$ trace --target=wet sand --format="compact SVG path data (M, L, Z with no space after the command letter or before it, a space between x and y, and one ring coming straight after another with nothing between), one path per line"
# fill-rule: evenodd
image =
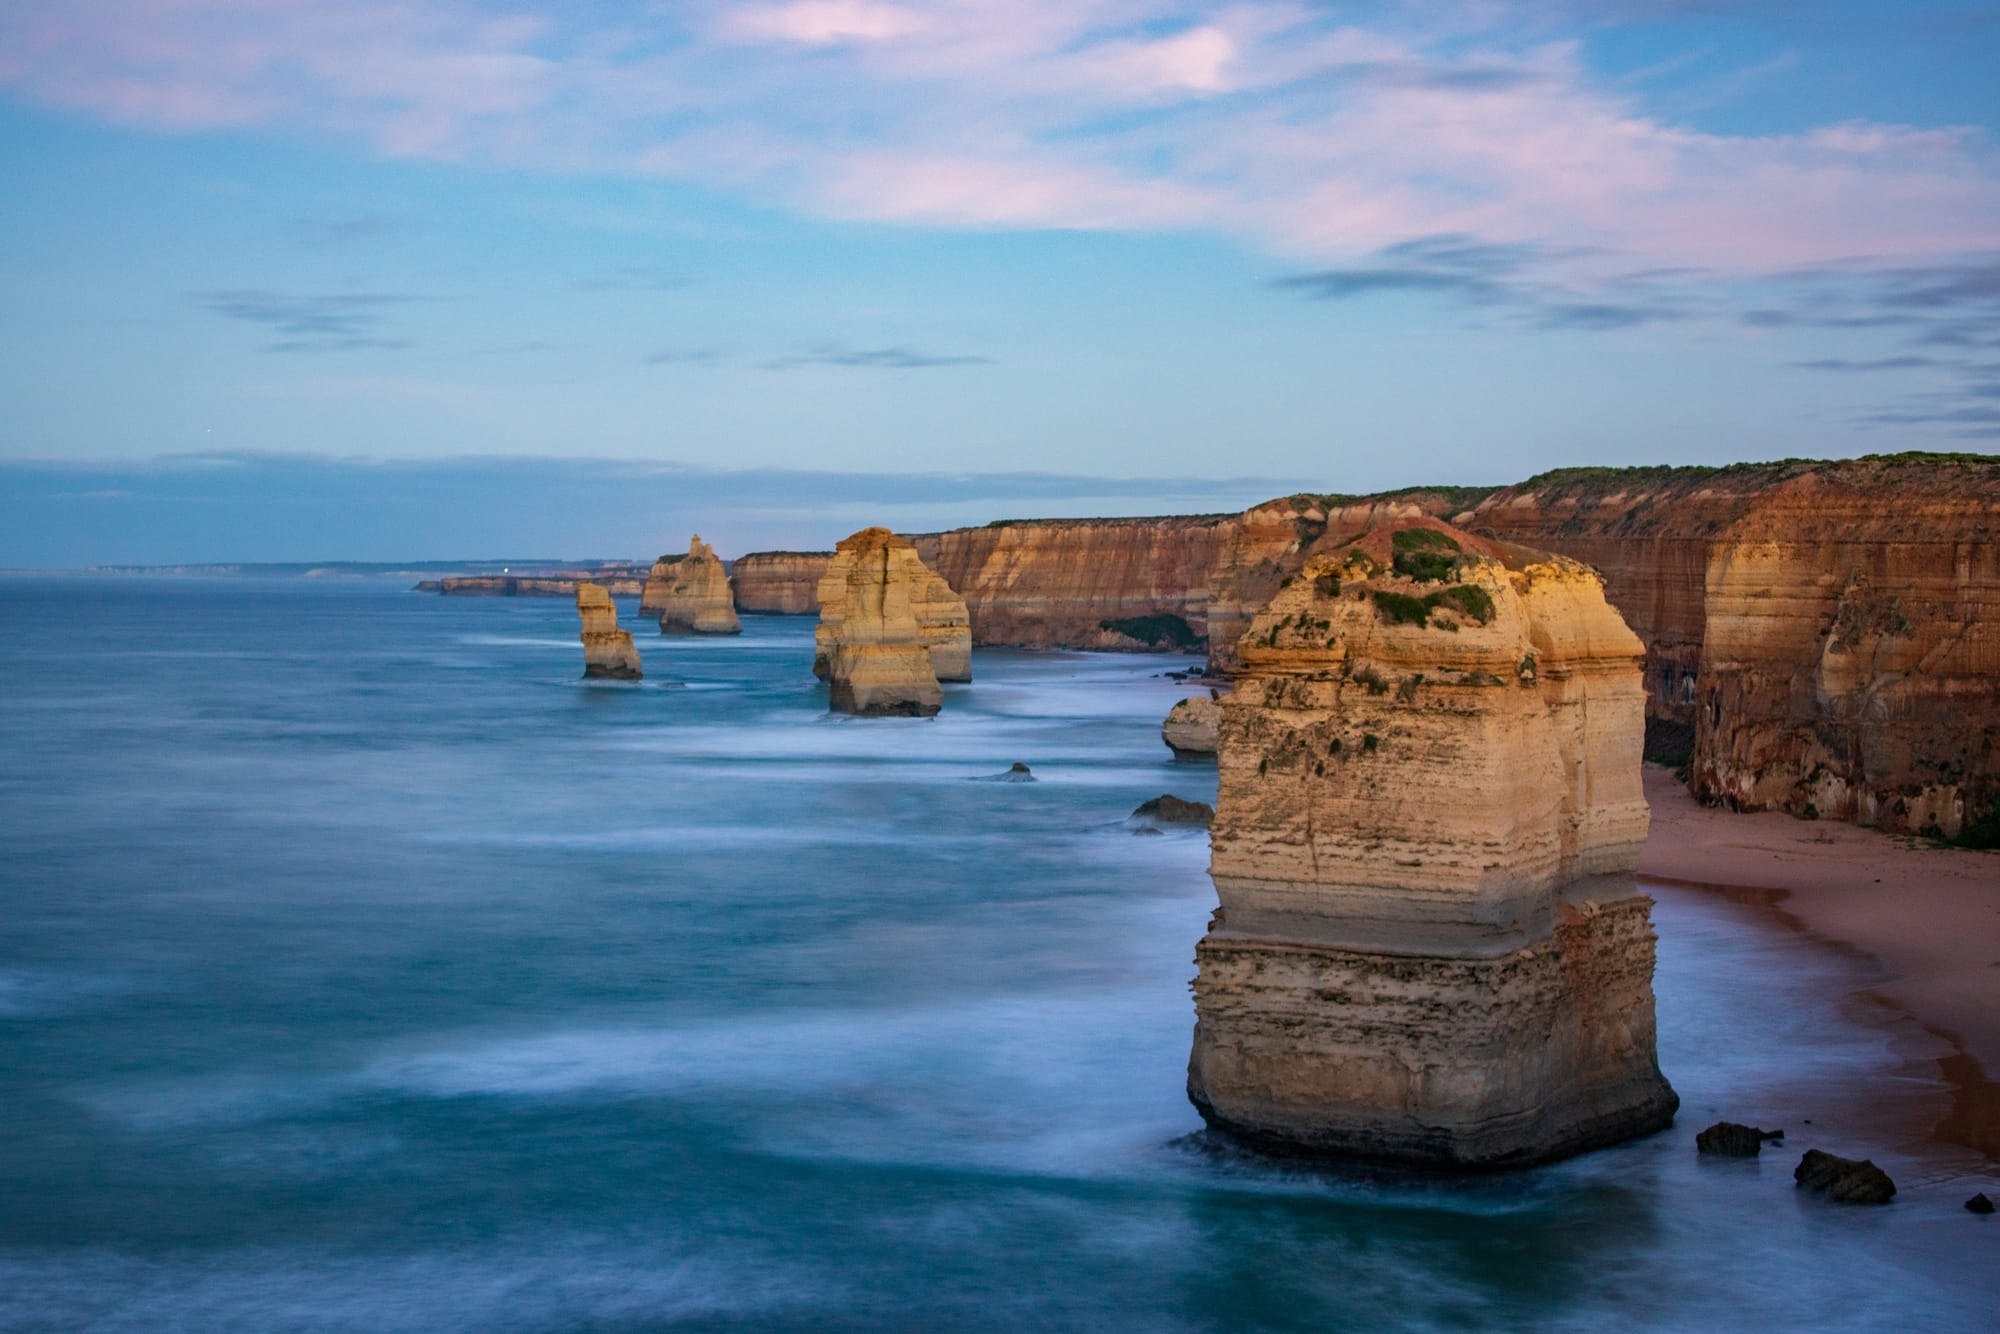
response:
M1782 813L1743 814L1702 807L1665 767L1647 765L1645 783L1653 825L1640 865L1641 878L1719 892L1763 905L1788 924L1830 945L1870 957L1882 970L1881 981L1868 990L1956 1048L1938 1063L1955 1096L1951 1123L1937 1128L1941 1136L2000 1157L2000 1095L1992 1079L2000 1074L2000 853L1950 849L1836 822L1803 821Z

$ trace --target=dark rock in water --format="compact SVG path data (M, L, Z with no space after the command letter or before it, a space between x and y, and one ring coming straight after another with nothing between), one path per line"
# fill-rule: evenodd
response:
M1214 809L1206 803L1186 800L1166 794L1141 804L1133 813L1133 818L1147 819L1166 824L1187 824L1207 827L1213 819Z
M1831 1200L1844 1203L1886 1204L1895 1194L1895 1185L1888 1175L1870 1161L1846 1159L1817 1150L1807 1150L1795 1171L1795 1180L1800 1187L1824 1193Z
M1760 1155L1762 1142L1768 1137L1780 1137L1782 1132L1765 1132L1751 1126L1723 1121L1715 1124L1697 1134L1696 1142L1699 1153L1738 1157L1751 1157Z
M1994 1213L1996 1209L1994 1202L1983 1192L1975 1195L1965 1202L1964 1206L1967 1210L1976 1214L1989 1215Z
M1149 826L1139 828L1135 831L1138 835L1145 836L1163 836L1163 831L1156 827Z
M998 774L985 776L981 781L1004 782L1018 782L1022 783L1038 781L1025 763L1014 762L1008 771Z

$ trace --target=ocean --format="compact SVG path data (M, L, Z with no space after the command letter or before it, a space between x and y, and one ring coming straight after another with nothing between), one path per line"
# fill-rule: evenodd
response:
M810 674L812 619L748 616L740 638L663 638L622 603L649 673L642 683L586 683L568 601L435 598L371 580L6 578L0 594L0 1328L70 1330L1469 1330L1990 1328L2000 1305L2000 1228L1959 1208L1985 1168L1882 1126L1922 1120L1943 1086L1857 998L1869 965L1773 927L1750 904L1656 888L1662 1064L1684 1101L1673 1131L1544 1169L1468 1179L1377 1169L1306 1170L1210 1144L1184 1095L1193 948L1214 905L1203 832L1138 833L1129 812L1160 793L1213 801L1214 768L1174 762L1157 735L1186 659L983 650L936 720L836 718ZM1790 1168L1806 1146L1876 1158L1903 1188L1887 1209L1841 1208L1795 1191ZM1693 1131L1720 1117L1788 1127L1787 1147L1746 1163L1698 1160ZM1019 760L1037 782L988 782Z

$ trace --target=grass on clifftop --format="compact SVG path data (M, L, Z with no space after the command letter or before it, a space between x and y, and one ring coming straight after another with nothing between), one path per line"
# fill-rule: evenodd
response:
M1474 585L1457 585L1421 597L1385 590L1373 591L1373 599L1379 613L1395 624L1412 624L1421 628L1429 625L1431 613L1441 607L1449 608L1483 625L1489 623L1494 612L1494 601L1485 590Z

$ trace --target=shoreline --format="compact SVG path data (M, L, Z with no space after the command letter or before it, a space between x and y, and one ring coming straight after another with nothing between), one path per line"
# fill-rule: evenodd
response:
M1881 969L1881 979L1851 994L1898 1010L1952 1052L1926 1055L1951 1093L1951 1112L1931 1131L1933 1136L2000 1160L2000 985L2000 853L1939 848L1846 823L1806 821L1781 812L1736 813L1700 805L1664 766L1646 765L1643 779L1653 821L1637 874L1642 881L1710 893L1762 908L1780 924L1843 952L1866 958Z

